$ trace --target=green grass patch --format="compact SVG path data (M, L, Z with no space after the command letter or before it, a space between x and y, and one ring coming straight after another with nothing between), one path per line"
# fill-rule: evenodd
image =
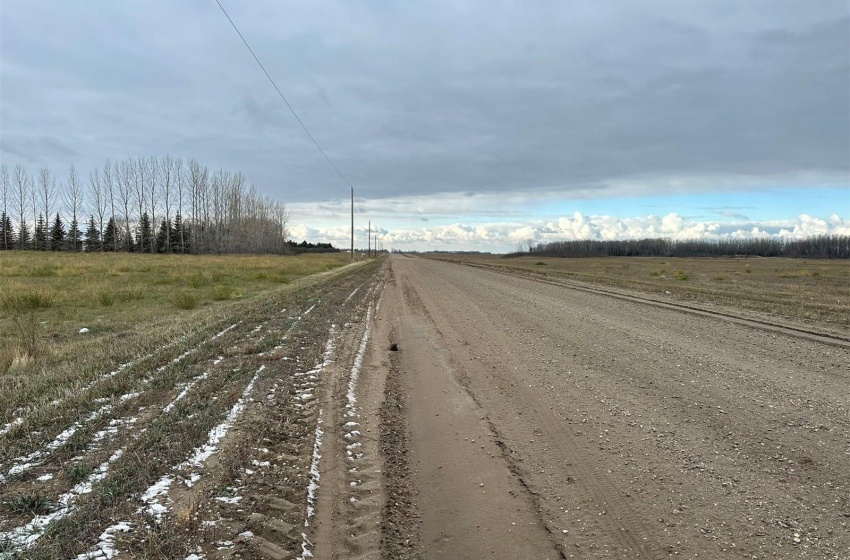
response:
M42 515L50 512L53 506L53 502L45 495L35 492L36 493L19 494L4 502L3 503L4 508L11 513L18 515Z
M93 467L90 465L82 463L75 463L65 468L65 477L71 482L75 484L81 482L90 476L93 471Z
M213 288L211 296L212 301L225 301L234 298L236 294L236 290L233 287L224 285L218 285Z
M31 288L21 287L15 288L11 287L2 293L2 307L4 311L13 315L17 315L24 314L49 308L54 305L57 299L55 293L51 290L44 288Z
M199 296L193 292L187 291L183 291L175 294L172 301L178 309L187 310L191 310L198 307L200 300Z
M673 272L673 277L678 280L682 281L686 281L690 278L689 274L682 270L677 270Z

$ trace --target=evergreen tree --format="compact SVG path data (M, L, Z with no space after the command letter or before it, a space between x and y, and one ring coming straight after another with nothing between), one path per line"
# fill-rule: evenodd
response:
M150 252L151 248L151 244L153 241L151 221L146 211L142 215L139 227L137 233L136 245L139 252Z
M110 217L103 235L103 250L108 251L112 251L114 250L117 239L118 232L116 223L114 217Z
M156 252L161 253L165 253L169 251L170 243L170 233L171 228L170 223L163 219L161 222L156 235Z
M20 223L18 233L18 249L23 250L28 248L31 241L29 227L28 229L28 225L25 221Z
M101 241L101 234L97 227L93 216L91 216L86 231L85 252L95 252L102 251L103 247Z
M34 250L41 251L46 251L48 247L48 243L46 226L44 216L39 213L35 228L32 245Z
M181 214L178 212L175 216L172 230L171 245L171 252L176 253L181 253L185 251L181 244L182 239L185 246L185 237L186 233L183 226Z
M59 251L63 249L66 235L64 225L59 214L57 213L52 227L50 233L50 248L54 251Z
M66 249L75 252L81 251L82 246L82 234L76 219L72 219L69 228L66 239Z
M14 246L14 231L10 217L4 212L0 216L0 250L11 250Z

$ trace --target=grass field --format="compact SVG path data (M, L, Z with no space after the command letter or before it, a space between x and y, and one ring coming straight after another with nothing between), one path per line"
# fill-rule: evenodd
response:
M530 274L658 294L671 298L779 316L829 328L847 329L850 325L850 263L845 260L814 260L771 258L665 258L637 257L565 258L520 257L516 258L474 255L440 255L435 258L493 266Z
M217 256L40 253L15 251L0 254L0 373L7 371L13 363L22 365L32 359L62 352L63 346L80 339L135 332L143 325L170 320L219 307L231 300L244 300L306 276L340 267L350 262L350 256L340 253L287 256Z
M313 446L309 444L318 411L303 404L315 391L316 378L305 377L305 367L321 362L329 339L342 324L365 313L383 260L371 259L348 266L349 257L340 254L287 257L178 257L127 255L0 255L3 286L15 285L14 297L4 290L3 337L16 359L0 373L0 558L73 558L89 549L95 551L121 543L129 558L184 558L197 548L187 546L187 536L216 543L221 527L200 525L197 504L202 501L213 520L230 509L213 497L232 498L246 483L245 477L262 468L283 478L277 492L299 506L285 512L292 527L303 525ZM172 500L167 496L145 497L164 477L175 482L203 472L205 483ZM272 434L288 454L286 463L271 468L267 456ZM35 329L36 355L22 359L27 346L15 329L30 329ZM141 291L139 297L119 297L105 306L98 295L108 288L118 293ZM173 513L161 523L146 508L152 499ZM134 532L104 537L117 521L127 522ZM179 296L191 293L193 305L185 306ZM216 295L225 287L229 297Z

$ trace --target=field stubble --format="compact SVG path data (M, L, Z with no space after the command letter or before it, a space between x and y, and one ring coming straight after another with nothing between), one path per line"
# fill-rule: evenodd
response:
M66 362L57 361L58 350L48 355L55 368L38 361L28 365L29 376L12 371L1 377L9 391L2 391L0 447L2 510L0 514L0 533L21 526L37 535L39 514L47 523L43 539L27 554L34 558L71 557L100 539L100 548L120 544L135 557L171 557L189 552L186 535L203 536L229 532L224 526L201 526L197 516L198 499L225 508L234 491L235 472L243 478L266 462L249 454L270 445L268 426L237 446L226 449L209 463L210 475L200 492L190 495L187 507L156 522L150 513L139 514L127 498L136 496L159 477L175 471L192 452L204 454L204 439L215 437L217 422L257 399L244 400L253 386L255 394L267 394L275 415L261 417L282 428L279 449L291 462L282 468L294 504L298 490L306 484L305 429L314 411L294 401L292 369L304 361L311 362L323 343L328 322L349 309L337 303L375 270L368 265L333 272L330 277L313 276L241 301L212 305L174 318L171 310L160 311L164 316L120 338L111 333L89 338L85 347L64 348ZM310 264L314 272L342 263L321 258ZM9 546L14 555L20 535L0 547L0 558ZM168 495L142 500L154 510ZM289 536L283 545L295 550L300 541ZM131 519L127 532L115 520ZM48 513L63 513L58 519L46 519ZM289 521L295 526L298 508ZM100 534L108 526L113 532ZM356 298L347 305L359 304Z

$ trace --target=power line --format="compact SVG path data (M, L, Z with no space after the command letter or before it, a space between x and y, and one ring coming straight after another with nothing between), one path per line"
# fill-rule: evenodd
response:
M272 85L316 147L339 176L353 191L354 187L340 171L313 136L288 101L276 84L233 21L219 0L215 0L217 4L236 32L262 70Z

